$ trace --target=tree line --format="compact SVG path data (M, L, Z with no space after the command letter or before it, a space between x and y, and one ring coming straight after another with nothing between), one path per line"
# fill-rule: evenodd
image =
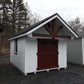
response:
M2 51L9 49L9 44L10 46L8 39L16 33L22 30L23 29L29 27L33 22L33 24L37 22L39 19L34 17L31 11L29 6L28 6L27 2L25 3L24 4L23 0L0 0L0 24L3 24L5 27L5 31L0 34L0 52L4 52Z
M84 36L84 23L81 22L79 17L76 17L75 19L68 22L68 23L71 27L80 37Z
M9 45L10 47L10 42L7 40L16 33L22 30L23 29L24 29L35 23L39 21L41 19L39 19L40 17L35 14L33 15L30 9L30 7L29 7L27 2L25 3L24 4L23 0L0 0L0 24L4 25L5 27L5 31L0 34L0 53L8 50L10 49ZM84 36L84 27L83 23L80 22L80 18L77 17L77 18L73 20L68 22L68 23L80 36Z

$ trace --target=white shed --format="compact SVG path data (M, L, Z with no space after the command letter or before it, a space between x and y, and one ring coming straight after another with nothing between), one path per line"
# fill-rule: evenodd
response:
M68 50L67 48L68 52L68 62L71 63L80 65L84 65L84 37L82 37L80 38L68 41Z
M20 69L26 76L28 72L29 73L34 72L34 73L45 70L49 71L50 70L55 69L66 68L67 66L67 40L73 38L78 38L78 36L70 27L57 13L53 15L33 25L23 30L15 35L11 38L10 39L10 62L13 64L19 69Z

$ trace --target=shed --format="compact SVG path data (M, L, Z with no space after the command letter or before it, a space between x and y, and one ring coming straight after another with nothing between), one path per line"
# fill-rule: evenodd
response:
M80 65L84 65L84 37L80 37L80 38L68 41L68 47L67 45L68 49L67 47L68 53L68 62L71 63Z
M26 75L28 74L26 73L30 73L32 72L36 73L37 72L46 70L48 71L54 69L66 68L67 66L67 40L73 38L78 38L78 36L62 18L56 13L49 17L29 27L23 30L15 35L11 38L9 39L10 41L10 62L13 64L19 69Z

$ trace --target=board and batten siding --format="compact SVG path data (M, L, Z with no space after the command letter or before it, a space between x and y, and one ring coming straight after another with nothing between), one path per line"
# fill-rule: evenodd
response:
M36 72L37 70L38 60L37 56L38 48L38 43L36 38L26 38L26 47L25 51L26 49L25 53L26 51L25 56L25 73L27 73ZM66 68L67 66L67 41L65 40L59 40L58 43L58 50L59 54L58 57L58 61L59 67L57 68Z
M74 39L76 40L72 40L68 41L68 49L67 47L68 53L68 62L76 64L83 64L83 60L82 51L82 39Z
M17 47L18 51L17 54L14 54L15 50L14 52L15 43L15 40L12 40L10 43L10 62L12 63L24 73L25 71L25 44L26 40L25 42L25 37L21 38L20 37L17 41L18 49Z
M30 38L26 38L26 47L25 51L26 49L25 53L26 51L25 56L25 72L28 73L35 72L37 68L37 40L33 38L34 39Z
M67 66L67 40L65 39L66 40L61 39L63 40L59 40L58 47L59 54L58 57L58 63L59 61L58 65L59 63L59 68L66 68Z
M84 37L82 37L82 54L83 64L84 66Z

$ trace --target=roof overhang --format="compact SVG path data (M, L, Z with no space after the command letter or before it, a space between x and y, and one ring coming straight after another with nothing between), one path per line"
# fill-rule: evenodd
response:
M9 39L10 40L11 40L22 37L27 35L27 36L33 32L40 28L49 22L56 18L58 18L65 26L75 37L75 38L79 38L79 37L76 33L64 20L57 14L56 15L49 19L45 21L31 30L26 33L20 35Z

